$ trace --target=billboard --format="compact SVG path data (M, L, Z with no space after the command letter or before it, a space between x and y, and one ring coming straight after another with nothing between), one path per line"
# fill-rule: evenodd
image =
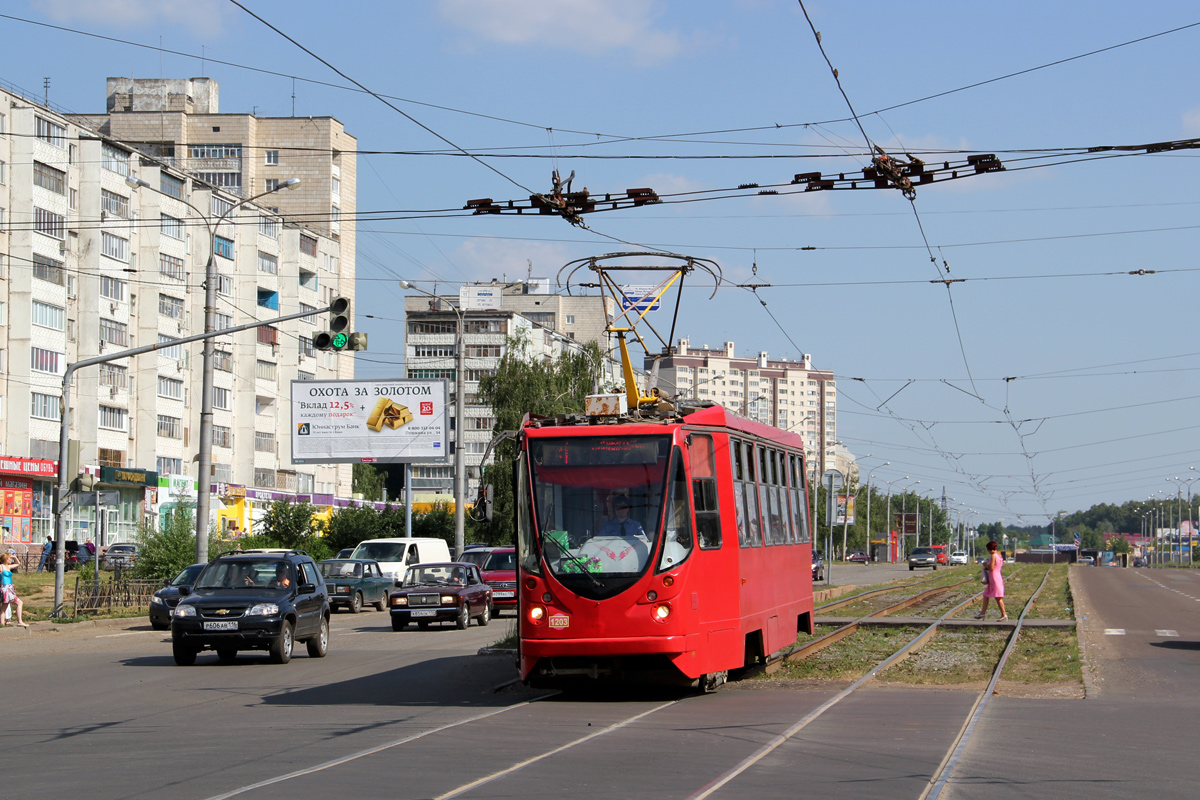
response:
M919 520L917 512L908 512L906 513L895 513L897 524L903 535L917 535L918 531L917 528Z
M381 379L377 380L296 380L291 382L291 458L294 463L373 463L448 462L448 380Z
M856 518L856 495L837 494L837 502L835 524L840 525L851 525L855 524Z

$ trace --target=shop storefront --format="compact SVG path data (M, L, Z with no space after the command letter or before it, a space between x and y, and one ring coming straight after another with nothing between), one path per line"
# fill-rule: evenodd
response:
M136 541L141 523L152 511L159 480L157 472L149 470L101 466L96 489L107 491L117 491L121 501L115 506L104 508L107 526L106 540L99 544L106 545L115 543ZM90 518L88 528L95 529L95 515ZM81 508L79 512L95 512L95 509Z
M4 544L44 542L46 538L53 536L52 489L57 479L58 461L0 456L0 524Z

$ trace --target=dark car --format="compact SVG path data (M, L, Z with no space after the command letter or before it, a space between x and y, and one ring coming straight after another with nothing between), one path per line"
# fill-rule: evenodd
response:
M459 629L466 629L472 617L476 618L480 626L486 626L491 619L492 589L484 582L476 565L459 562L445 562L410 566L398 588L391 593L389 603L393 631L402 631L409 622L415 622L422 631L433 622L454 622Z
M339 551L336 556L337 559L346 559L351 557L355 548L352 547L348 548L344 548Z
M489 555L494 548L490 546L482 545L467 545L458 559L458 562L474 564L482 569Z
M172 612L181 599L181 592L189 591L196 578L206 565L201 562L187 567L172 579L165 581L165 586L154 593L151 599L149 609L149 622L155 630L166 630L170 628Z
M812 579L815 581L823 580L825 569L823 554L820 550L813 550L812 555Z
M517 609L516 547L498 547L490 550L487 559L481 567L481 577L492 589L492 616L498 616L502 610Z
M1138 568L1146 567L1148 563L1147 559L1140 557L1133 559L1132 566Z
M172 640L174 660L181 666L194 665L198 652L213 649L222 661L232 661L240 650L267 650L273 663L287 663L291 658L295 642L305 642L309 657L324 657L328 648L330 607L327 588L315 561L301 550L282 553L226 553L210 562L175 608L172 617Z
M126 569L134 567L137 557L138 545L131 543L120 543L112 545L106 550L102 560L103 569Z
M327 584L331 608L345 607L352 613L358 613L364 605L374 605L378 611L386 610L389 592L394 582L383 575L379 564L372 560L330 559L317 563Z
M870 557L867 553L859 551L853 553L846 558L847 562L858 563L862 563L866 565L869 565L871 561Z
M910 572L919 567L928 567L936 571L938 566L938 559L936 551L931 547L915 547L909 554L907 561Z
M93 554L89 553L79 542L67 539L64 543L64 570L69 571L93 559ZM46 568L51 570L55 569L57 554L56 549L52 549L47 557Z

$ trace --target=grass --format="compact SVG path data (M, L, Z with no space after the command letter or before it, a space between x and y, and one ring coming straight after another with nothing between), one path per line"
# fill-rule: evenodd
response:
M14 588L24 604L23 617L27 622L48 620L54 606L54 587L55 573L49 570L41 572L24 572L14 573ZM111 608L98 613L84 616L54 619L55 623L66 623L97 619L112 619L144 616L147 612L146 607ZM63 605L69 614L73 606L73 595L76 579L80 573L73 571L65 572ZM102 573L101 581L108 580L112 573Z
M1002 679L1025 684L1071 682L1082 683L1082 672L1077 638L1074 631L1048 628L1024 628L1002 674Z
M1020 565L1007 567L1004 572L1005 606L1008 614L1013 621L1018 617L1030 597L1040 584L1049 567L1033 564L1021 569ZM956 613L956 617L970 617L978 613L982 602L982 598ZM970 589L960 600L972 594L983 591L984 585L977 579L963 589ZM994 601L989 604L989 618L994 614L998 615L998 609Z
M861 617L929 589L950 585L964 580L969 575L962 570L955 569L942 573L931 579L916 575L894 581L897 585L895 589L874 595L831 609L827 613L817 609L818 614L841 617ZM917 583L922 582L919 586L905 588L907 584Z
M508 622L505 635L494 643L490 646L497 649L515 649L518 645L518 621L514 619Z
M856 680L920 633L920 628L865 628L845 639L798 662L784 662L780 671L766 679L793 679ZM821 635L828 633L830 629L821 631Z
M1063 565L1052 566L1050 577L1034 605L1030 610L1028 619L1063 619L1068 620L1074 618L1074 603L1068 580L1068 565Z

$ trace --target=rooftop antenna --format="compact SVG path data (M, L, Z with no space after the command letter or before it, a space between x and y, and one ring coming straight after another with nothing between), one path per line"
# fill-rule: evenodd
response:
M527 259L528 268L527 273L527 283L532 281L532 259Z
M44 105L48 107L49 103L48 97L51 80L51 77L44 77L43 81L44 85Z
M292 111L291 116L295 118L295 100L296 96L295 91L295 79L293 76L292 81L292 93L291 97L292 101Z

